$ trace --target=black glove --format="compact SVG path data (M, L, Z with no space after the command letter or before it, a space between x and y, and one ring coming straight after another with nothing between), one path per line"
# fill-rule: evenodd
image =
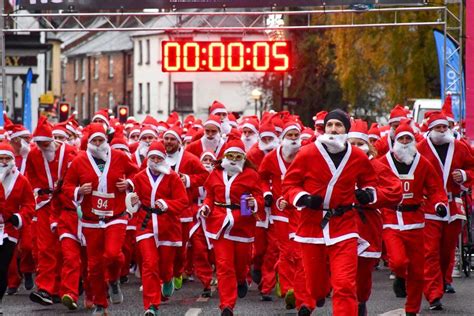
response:
M323 199L321 196L317 195L304 195L299 200L298 199L297 206L304 206L311 209L319 209L322 203L323 203Z
M9 221L14 227L18 228L20 225L20 221L18 216L14 215L9 219Z
M372 192L369 190L368 190L359 189L355 190L355 195L358 202L362 205L366 205L374 201L374 197Z
M265 207L271 207L273 202L273 196L270 194L269 194L264 197Z
M447 215L447 209L445 205L441 204L440 203L437 207L436 205L436 210L435 208L436 214L437 216L443 218Z

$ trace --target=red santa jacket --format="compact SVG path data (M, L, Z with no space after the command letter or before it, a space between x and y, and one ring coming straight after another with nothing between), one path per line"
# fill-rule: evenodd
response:
M356 184L359 188L373 188L376 201L377 197L376 191L377 181L375 174L366 154L358 148L349 145L340 165L336 168L328 153L318 140L301 148L287 172L283 181L282 188L285 198L296 207L299 199L307 194L323 196L324 201L320 210L314 210L303 208L295 238L295 242L332 245L351 238L359 238L356 218L358 214L354 211L348 211L340 216L333 216L323 230L321 226L321 222L326 213L323 209L335 208L350 205L356 202L355 193ZM364 249L360 248L359 252Z
M184 175L185 179L185 186L188 198L189 203L182 211L180 218L180 222L193 222L193 213L192 204L197 203L198 195L198 191L191 189L194 188L201 187L206 180L209 174L208 172L201 163L199 158L181 148L177 154L178 154L176 165L172 167L176 173Z
M91 155L88 151L81 151L73 161L67 173L63 187L63 191L67 198L72 200L81 205L83 215L82 222L98 222L102 216L108 219L117 218L125 212L125 192L121 192L116 188L116 184L121 178L129 179L136 173L137 169L126 154L119 150L112 149L105 165L102 173ZM92 187L93 193L83 196L79 195L79 187L86 183L92 183Z
M247 159L254 164L257 170L259 170L259 169L264 157L265 157L266 153L259 148L258 143L257 143L253 145L247 153Z
M3 239L7 238L11 241L17 243L19 236L19 229L21 229L23 225L29 224L34 214L35 205L35 201L32 188L26 177L20 174L18 170L14 170L0 186L0 214L2 217L4 223L0 223L0 243L3 243ZM19 218L20 226L16 229L8 220L16 214Z
M429 161L418 153L416 155L408 173L400 175L396 167L391 153L388 153L380 159L380 162L390 167L393 172L398 176L402 183L403 197L402 206L421 206L415 211L398 211L387 209L383 209L383 229L389 228L403 231L404 230L419 229L424 227L424 212L432 212L425 205L425 194L427 200L431 200L432 204L429 208L434 208L439 203L447 204L447 197L442 185L441 178L437 176L433 167Z
M376 203L363 208L363 216L356 217L358 224L360 238L369 243L369 247L359 254L359 256L369 258L380 258L382 249L382 238L383 224L381 208L388 208L394 210L401 201L403 196L402 191L401 181L388 166L384 164L377 159L371 159L370 162L377 177L378 184L377 189L377 199Z
M136 236L137 242L147 238L154 238L157 246L176 246L180 247L182 244L181 225L179 219L181 212L188 205L188 200L185 187L178 174L171 170L168 175L162 173L155 180L148 167L138 173L132 180L137 194L143 207L155 208L158 201L167 207L166 213L159 215L153 213L144 230L142 226L147 213L142 207L134 217L137 225Z
M28 157L29 154L28 154L24 157L20 155L16 155L15 158L15 162L16 166L21 174L24 175L26 175L26 164Z
M204 202L211 210L210 214L206 220L206 236L212 239L218 239L222 237L230 240L247 243L253 242L255 233L256 220L255 216L241 216L240 209L233 209L215 205L216 202L228 205L240 205L240 200L243 194L251 194L257 201L256 208L258 217L263 217L263 199L258 172L251 168L245 167L241 173L236 174L229 178L226 171L219 168L213 171L209 176L204 185L207 194Z
M462 200L460 196L461 192L461 185L454 182L451 173L457 169L461 169L463 174L464 182L471 181L473 173L474 159L469 148L467 148L461 141L455 140L449 145L444 165L442 162L434 146L429 137L417 145L418 150L422 156L428 159L436 171L436 176L442 179L444 188L449 202L447 215L443 218L436 216L434 212L434 207L427 207L425 215L426 219L451 222L457 219L466 219Z
M193 154L197 157L200 158L202 154L204 151L204 146L202 142L202 139L195 140L197 141L192 142L186 146L186 151L187 151ZM219 144L215 151L213 152L218 159L223 155L224 151L224 147L225 141L221 139ZM205 137L207 136L202 136Z

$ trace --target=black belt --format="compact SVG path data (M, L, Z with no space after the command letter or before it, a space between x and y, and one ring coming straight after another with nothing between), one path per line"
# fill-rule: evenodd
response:
M397 211L402 212L413 212L417 211L420 207L422 205L418 204L416 205L400 205L397 207Z
M147 226L149 221L151 218L152 214L160 215L166 212L164 212L164 211L159 208L154 208L143 206L140 208L147 212L141 226L141 231L145 230Z
M232 210L236 210L241 208L241 206L237 204L227 204L220 202L214 202L214 205L217 206L231 209Z
M347 212L353 210L356 206L352 204L351 205L341 206L334 208L327 209L323 209L321 210L326 212L326 213L322 220L320 224L320 225L323 230L333 216L341 216Z
M125 211L117 215L110 217L102 217L98 216L100 221L107 223L114 220L119 218L125 215L126 213ZM83 219L90 221L97 221L97 218L91 218L84 216L82 216L82 220Z
M49 189L39 189L37 192L38 195L48 195L53 193L53 190Z

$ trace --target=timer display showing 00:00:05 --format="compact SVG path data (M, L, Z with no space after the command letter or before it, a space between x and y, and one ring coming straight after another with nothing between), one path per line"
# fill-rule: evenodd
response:
M204 41L197 41L193 42L185 41L162 41L162 54L163 58L162 69L163 72L283 72L289 69L291 57L291 43L287 41L232 41L226 42Z

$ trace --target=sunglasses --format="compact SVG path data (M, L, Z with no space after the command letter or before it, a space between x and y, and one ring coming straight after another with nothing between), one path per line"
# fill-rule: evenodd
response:
M243 161L241 160L245 159L245 155L240 153L227 153L223 156L229 160L236 161Z

